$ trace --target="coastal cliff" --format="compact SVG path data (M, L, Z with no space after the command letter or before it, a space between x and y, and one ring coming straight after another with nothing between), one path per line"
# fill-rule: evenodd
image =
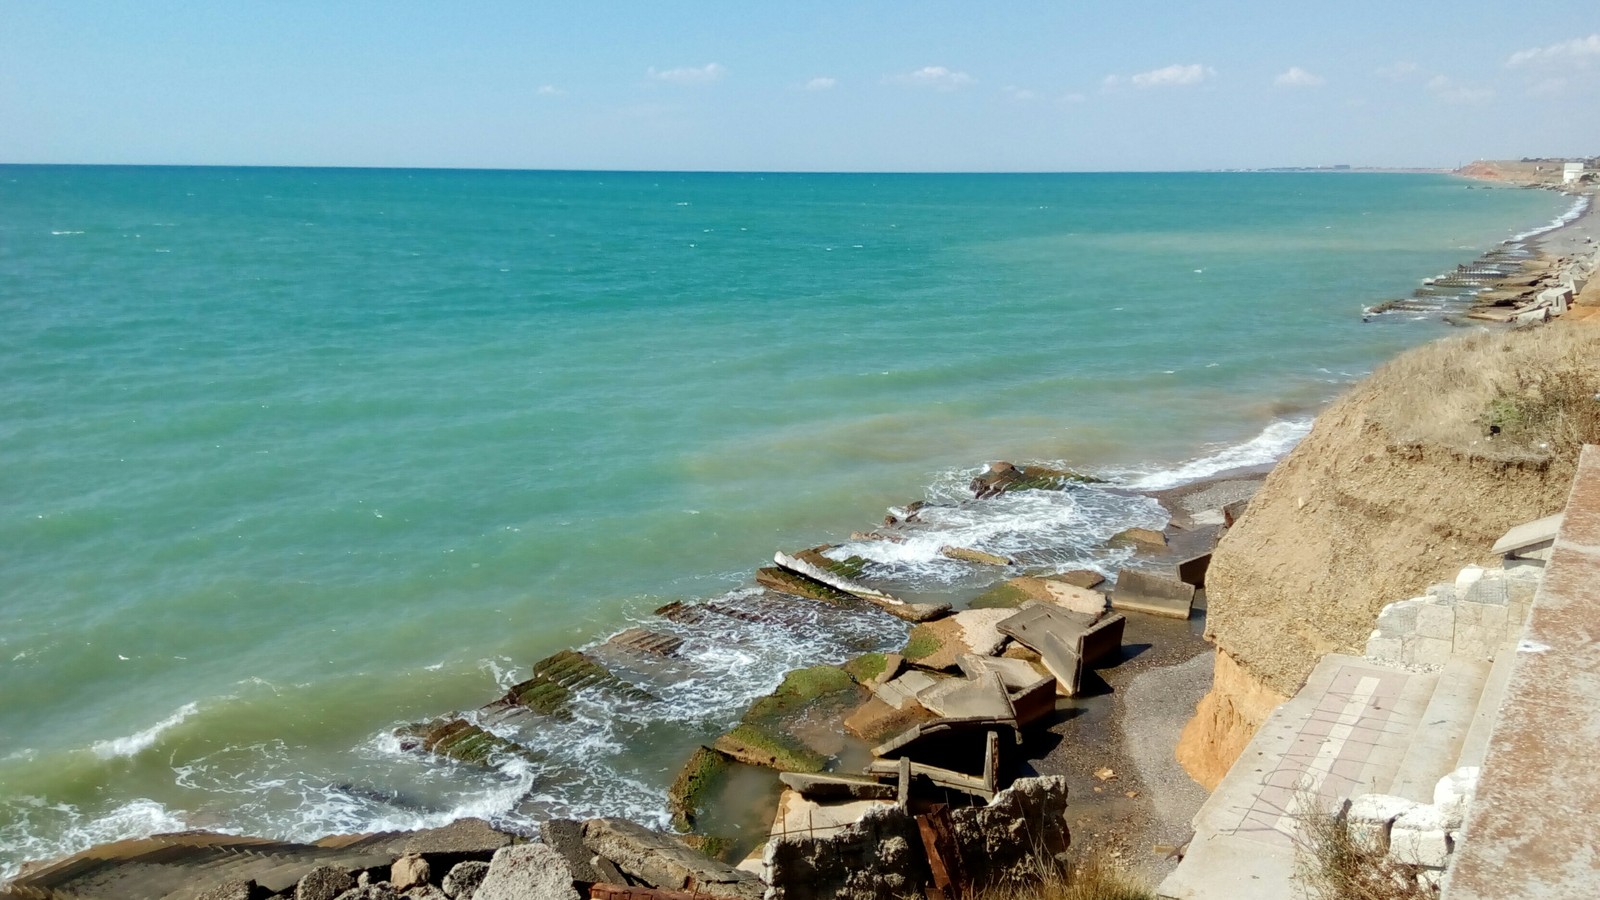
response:
M1596 427L1600 329L1577 326L1495 334L1478 333L1417 348L1384 366L1319 415L1310 434L1275 468L1245 513L1217 546L1208 577L1208 638L1216 644L1215 682L1183 733L1176 753L1190 775L1209 789L1215 786L1276 704L1295 692L1323 653L1361 648L1381 607L1453 576L1463 560L1483 555L1509 527L1559 510L1571 481L1578 448Z

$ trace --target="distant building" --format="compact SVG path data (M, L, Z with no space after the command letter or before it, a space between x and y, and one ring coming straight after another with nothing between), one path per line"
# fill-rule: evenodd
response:
M1583 162L1566 162L1563 166L1562 184L1569 184L1577 182L1583 175L1585 166Z

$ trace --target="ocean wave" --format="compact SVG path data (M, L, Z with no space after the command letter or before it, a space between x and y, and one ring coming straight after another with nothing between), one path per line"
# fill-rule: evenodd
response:
M96 814L69 803L51 803L36 797L0 799L0 885L16 876L23 861L53 859L79 852L99 844L165 832L181 831L189 827L183 816L150 799L135 799Z
M1547 224L1515 235L1504 243L1511 243L1523 241L1558 229L1567 225L1583 215L1589 207L1591 201L1588 195L1581 195L1576 197L1571 207L1564 213Z
M91 747L92 752L102 759L134 756L154 745L164 733L179 725L199 710L198 702L189 702L171 715L146 729L127 736L95 742Z
M1162 490L1197 481L1229 470L1272 463L1287 453L1310 431L1314 419L1306 417L1275 421L1249 441L1225 447L1172 468L1143 474L1127 473L1125 486L1139 490Z
M932 503L917 511L915 522L897 532L898 541L872 540L848 541L828 551L829 556L841 559L857 555L878 565L875 573L921 585L951 584L972 579L972 565L944 557L941 551L946 546L969 548L1012 558L1027 556L1030 563L1054 563L1090 568L1110 566L1100 545L1114 533L1131 526L1161 527L1166 517L1157 504L1147 498L1115 494L1093 488L1071 488L1059 491L1017 491L975 503L966 486L979 469L946 472L929 491Z

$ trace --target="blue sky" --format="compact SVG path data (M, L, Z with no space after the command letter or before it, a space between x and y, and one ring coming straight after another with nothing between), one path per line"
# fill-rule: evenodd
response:
M1153 170L1324 164L1452 166L1480 157L1600 154L1600 2L1235 2L1163 8L1110 2L953 3L519 2L93 2L0 0L0 162L130 163L756 170Z

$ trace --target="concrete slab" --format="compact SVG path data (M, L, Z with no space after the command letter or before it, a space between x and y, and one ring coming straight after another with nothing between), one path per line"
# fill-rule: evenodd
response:
M999 630L1038 652L1045 668L1056 678L1058 691L1066 696L1077 696L1086 665L1079 651L1083 637L1095 623L1090 617L1043 604L1026 607L998 625Z
M918 702L938 716L956 718L982 717L999 719L1016 718L1008 694L997 673L987 672L974 678L950 679L924 690L917 695Z
M995 673L1009 692L1029 688L1040 680L1040 675L1034 667L1024 660L965 654L958 658L958 664L964 674L969 678L975 678L985 673Z
M1092 667L1120 660L1126 620L1121 614L1115 613L1104 617L1088 630L1080 634L1077 639L1076 650L1084 666Z
M874 684L869 687L873 695L895 709L902 710L909 704L916 703L917 694L933 686L939 680L924 672L912 670L881 684Z
M1156 574L1129 569L1121 569L1118 574L1116 585L1111 596L1111 607L1116 610L1138 612L1166 617L1185 619L1189 617L1195 592L1194 585Z
M792 836L824 837L848 828L873 809L896 805L890 800L860 800L843 803L825 804L809 800L793 789L787 789L781 796L770 836L779 840Z
M805 799L820 803L861 800L895 800L896 786L868 776L829 774L779 773L779 780L789 788L800 793Z
M1208 571L1212 556L1210 551L1179 562L1177 566L1178 579L1197 588L1204 588L1206 575Z
M1528 551L1548 549L1554 541L1562 525L1564 513L1558 513L1513 527L1492 546L1491 552L1515 557L1526 556Z
M1458 756L1458 766L1481 766L1487 754L1489 741L1503 701L1516 654L1516 644L1514 640L1498 649L1474 711L1474 715Z

